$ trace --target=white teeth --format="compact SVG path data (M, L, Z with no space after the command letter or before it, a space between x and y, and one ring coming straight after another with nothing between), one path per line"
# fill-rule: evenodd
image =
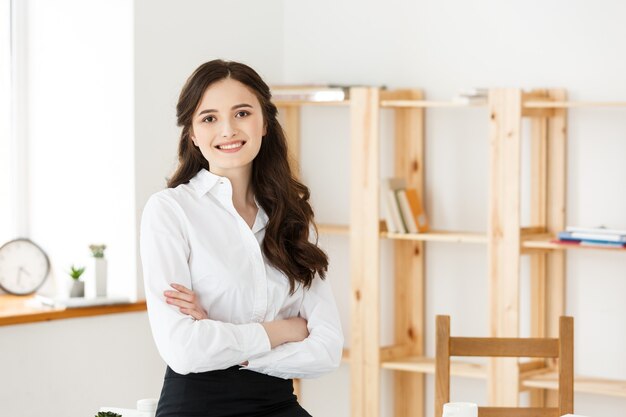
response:
M230 149L234 149L243 146L243 142L239 142L235 143L227 145L221 145L217 147L220 149L226 149L224 150Z

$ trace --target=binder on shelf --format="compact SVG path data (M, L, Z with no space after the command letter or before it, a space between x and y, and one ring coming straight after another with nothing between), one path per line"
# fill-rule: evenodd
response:
M385 221L389 232L398 233L406 233L407 231L404 225L402 217L395 193L394 187L396 183L394 183L392 178L386 178L381 181L381 193L385 208Z
M406 191L405 189L400 189L396 191L396 194L403 218L407 229L409 233L418 233L417 225L410 206Z
M416 189L412 188L407 188L406 193L411 210L416 223L416 227L419 233L423 233L429 231L429 226L428 222L423 205L422 200L419 195Z
M404 178L386 178L381 183L381 187L386 210L386 215L385 219L387 224L388 230L397 230L397 233L420 233L429 231L429 227L422 201L416 189L408 187Z

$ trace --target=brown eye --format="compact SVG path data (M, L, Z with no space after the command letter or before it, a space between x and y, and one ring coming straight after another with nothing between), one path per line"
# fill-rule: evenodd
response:
M210 115L206 117L201 121L208 123L211 123L215 121L215 117L211 115Z
M244 117L248 116L250 113L247 111L240 111L236 113L235 117L241 118Z

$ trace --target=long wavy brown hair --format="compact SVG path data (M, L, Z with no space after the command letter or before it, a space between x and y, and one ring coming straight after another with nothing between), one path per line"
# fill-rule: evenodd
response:
M269 87L253 69L242 63L219 60L212 60L199 66L188 79L182 89L177 105L177 125L182 128L178 151L179 164L173 175L166 184L171 188L186 183L203 168L210 170L209 164L191 138L192 118L206 89L214 83L227 78L237 80L249 88L259 100L267 129L259 151L252 164L251 185L257 200L269 217L262 246L262 250L270 263L285 274L289 280L291 294L295 291L296 282L301 283L305 288L309 288L316 273L325 280L329 257L316 244L309 241L310 226L314 228L316 238L318 234L313 211L309 202L310 190L293 176L289 166L287 144L284 132L277 119L277 108L271 101L271 93Z

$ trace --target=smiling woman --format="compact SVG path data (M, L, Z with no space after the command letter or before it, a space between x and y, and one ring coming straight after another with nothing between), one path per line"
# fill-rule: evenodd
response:
M289 168L286 140L267 86L253 69L240 63L216 60L201 65L189 78L182 90L177 108L178 124L182 129L179 145L179 166L165 189L150 196L142 215L140 245L150 324L157 347L167 366L156 417L203 415L287 417L309 416L294 396L292 378L316 377L339 367L343 345L343 336L333 295L325 277L328 264L327 256L317 245L317 233L307 187L294 178Z

